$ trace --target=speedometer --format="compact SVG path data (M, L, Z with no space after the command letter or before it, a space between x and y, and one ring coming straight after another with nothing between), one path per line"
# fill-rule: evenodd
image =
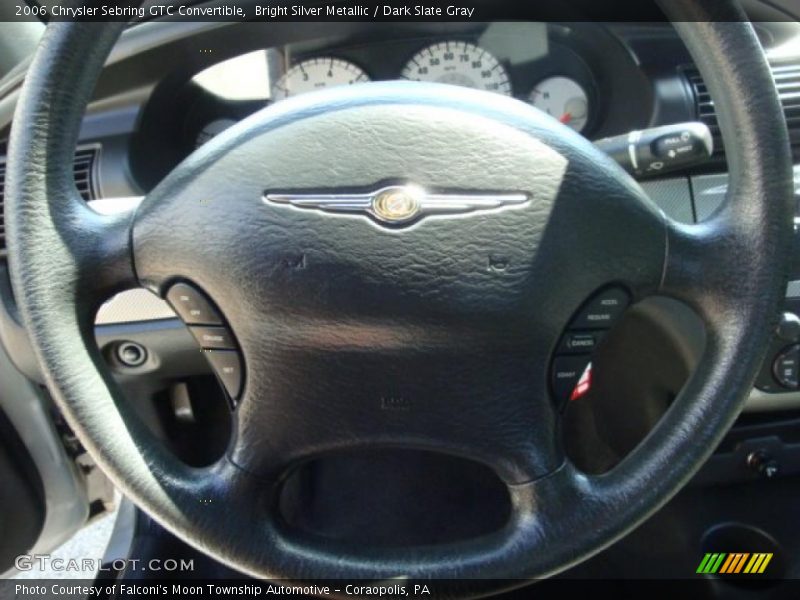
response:
M368 75L358 66L350 62L330 57L305 60L297 64L286 72L274 85L272 89L272 98L277 101L292 96L330 87L345 85L369 81Z
M451 84L511 95L512 91L508 74L503 66L492 54L476 45L461 41L446 41L429 46L415 54L405 66L401 75L404 79Z

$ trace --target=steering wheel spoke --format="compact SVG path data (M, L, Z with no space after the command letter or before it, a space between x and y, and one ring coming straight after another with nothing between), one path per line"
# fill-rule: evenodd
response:
M562 460L556 440L557 412L547 393L546 369L539 368L524 345L488 346L478 339L460 342L471 350L453 347L437 352L420 350L419 346L392 351L390 358L378 351L330 356L303 356L294 351L289 360L273 355L274 362L249 360L256 368L272 373L271 377L250 376L237 412L236 442L231 459L249 472L271 474L331 453L368 453L375 448L401 448L439 452L462 457L488 465L510 484L528 481L556 469Z
M59 246L58 250L43 256L40 263L15 272L18 286L29 286L33 278L48 276L53 285L42 288L43 302L58 305L78 304L91 310L120 290L137 285L133 267L130 240L131 213L115 215L101 215L89 208L78 194L67 188L64 194L50 200L49 214L17 214L10 209L6 219L16 221L9 243L12 253L17 245L28 243L37 238ZM52 212L59 215L58 221L52 222Z

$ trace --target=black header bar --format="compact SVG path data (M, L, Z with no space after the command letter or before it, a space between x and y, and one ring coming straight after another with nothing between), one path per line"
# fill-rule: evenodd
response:
M6 3L0 14L6 21L85 21L89 22L128 21L136 22L157 20L184 21L253 21L257 22L348 21L392 22L397 21L528 21L664 22L665 17L654 0L352 0L220 0L184 2L169 0L2 0ZM766 20L790 20L789 15L764 2ZM749 14L751 19L762 20L760 14Z

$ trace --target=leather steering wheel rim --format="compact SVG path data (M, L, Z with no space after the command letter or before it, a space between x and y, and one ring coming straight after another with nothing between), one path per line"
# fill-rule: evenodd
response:
M278 520L264 518L261 493L276 482L247 474L247 452L203 470L187 467L159 445L132 414L94 346L93 325L96 308L113 293L142 283L160 291L145 245L158 233L147 224L158 209L108 218L88 209L75 191L69 167L85 106L108 53L124 25L116 24L51 23L29 69L18 105L9 146L6 213L13 284L20 310L50 390L81 442L123 493L184 541L242 572L270 579L379 579L402 576L412 579L493 579L481 586L486 591L517 585L511 581L553 575L603 549L644 520L674 495L708 457L737 416L756 375L785 290L793 217L791 153L781 108L762 49L735 2L677 0L662 5L686 43L714 97L727 150L731 181L725 206L706 222L689 226L677 224L649 209L637 213L644 223L664 232L659 278L648 291L672 296L692 306L707 326L707 346L697 370L656 428L622 463L604 476L584 476L567 462L556 468L542 468L543 476L524 478L511 467L506 474L515 515L501 533L445 547L398 549L373 554L288 534ZM443 92L389 85L364 92L363 108L380 112L388 101L440 110L433 98ZM325 102L353 103L352 93L338 92L267 114L258 125L265 135L285 118L295 123L326 111ZM588 144L570 136L575 163L594 157ZM510 120L522 109L502 102L492 118ZM485 110L484 99L478 96L464 101L465 110ZM168 191L186 182L178 175L159 188ZM536 115L518 113L539 127ZM134 222L143 224L144 234L133 232ZM229 144L248 139L231 134ZM638 195L633 182L624 194ZM196 165L222 158L208 155ZM615 167L610 162L600 165L611 173ZM217 501L208 505L197 500L210 497Z

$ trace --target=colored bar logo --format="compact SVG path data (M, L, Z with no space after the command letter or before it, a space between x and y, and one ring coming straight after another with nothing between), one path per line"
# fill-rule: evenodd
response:
M699 574L762 574L766 569L773 556L773 553L706 553L696 571Z

